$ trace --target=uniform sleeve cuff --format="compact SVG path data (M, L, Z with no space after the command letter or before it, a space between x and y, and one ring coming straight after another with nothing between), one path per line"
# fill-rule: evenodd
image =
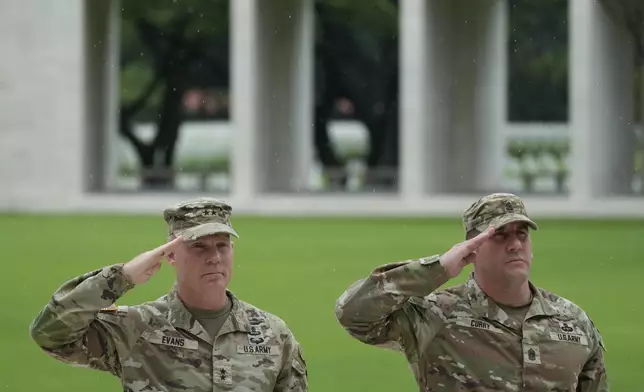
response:
M376 268L373 272L370 277L374 284L382 290L390 293L417 296L424 296L434 291L447 282L449 279L447 272L440 262L437 255L415 260L393 263Z
M117 264L105 267L101 272L101 275L106 279L109 289L118 295L122 295L129 290L135 287L135 285L123 272L123 264Z

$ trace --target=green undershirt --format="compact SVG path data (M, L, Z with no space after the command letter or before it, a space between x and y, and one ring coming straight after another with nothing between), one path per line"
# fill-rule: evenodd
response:
M513 327L518 333L522 335L522 326L526 316L531 306L531 301L527 304L522 306L515 307L506 305L498 305L507 315L512 322Z
M232 303L229 299L223 308L218 310L211 310L194 308L186 306L187 310L189 311L208 333L211 339L211 344L214 343L214 340L229 315L232 308Z

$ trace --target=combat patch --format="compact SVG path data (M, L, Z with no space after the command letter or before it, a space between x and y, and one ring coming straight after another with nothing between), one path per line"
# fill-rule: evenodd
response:
M474 328L488 331L498 333L503 333L503 331L490 323L486 321L477 319L469 318L459 318L455 321L457 325L470 328Z
M188 339L181 337L171 336L163 334L150 334L152 335L145 338L152 343L157 344L165 345L174 347L185 348L192 350L198 350L198 342L194 340Z
M567 324L569 323L563 322L559 322L560 329L564 332L567 333L573 333L575 330L574 326Z
M263 331L263 329L266 325L266 320L262 317L250 317L249 320L250 327L248 333L248 340L249 346L256 346L263 345L270 339L271 331L269 330Z
M275 356L279 355L279 346L263 345L237 345L237 353L242 354L264 355L268 355Z
M586 336L576 334L556 332L550 332L550 338L553 340L563 342L568 342L581 345L588 346L588 341Z

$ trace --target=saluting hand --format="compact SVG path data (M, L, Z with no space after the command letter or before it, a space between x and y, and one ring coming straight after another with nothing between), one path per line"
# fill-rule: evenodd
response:
M494 228L490 227L485 231L475 237L455 245L448 251L441 256L440 261L441 265L445 268L449 277L452 278L460 274L460 273L465 266L473 262L475 256L473 252L481 246L494 232Z
M177 238L154 249L141 253L123 266L123 273L135 284L139 284L147 282L150 278L152 276L158 272L161 267L161 263L164 257L176 250L179 245L183 242L183 237L179 236Z

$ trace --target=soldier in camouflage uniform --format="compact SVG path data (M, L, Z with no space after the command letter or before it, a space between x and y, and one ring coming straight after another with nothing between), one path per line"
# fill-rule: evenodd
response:
M308 390L306 366L299 343L283 320L242 301L227 289L232 270L233 248L231 236L239 237L230 223L231 207L215 199L203 198L181 203L164 211L164 218L169 227L170 241L152 250L142 253L126 264L116 264L84 274L67 282L55 292L52 299L30 325L31 336L45 352L60 361L108 372L121 379L124 391L211 391L290 391L303 392ZM146 282L160 267L164 257L176 268L177 281L168 294L154 301L132 306L116 306L115 302L136 285Z
M572 302L536 286L528 279L532 258L530 229L537 230L538 226L527 214L521 198L507 193L498 193L484 196L466 209L462 217L467 239L441 255L392 263L375 268L368 277L355 283L338 299L335 310L338 321L352 337L366 344L396 350L405 355L421 391L571 391L584 392L609 390L603 355L604 348L601 336L586 313ZM457 275L471 262L474 269L466 283L440 290L441 286Z

